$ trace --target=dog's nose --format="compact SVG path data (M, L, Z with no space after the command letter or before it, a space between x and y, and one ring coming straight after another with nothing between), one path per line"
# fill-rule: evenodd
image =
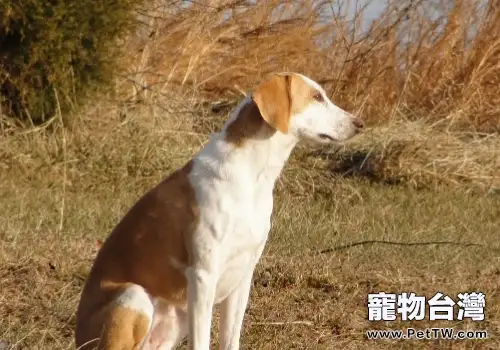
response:
M353 121L354 126L358 129L363 129L364 127L364 123L361 119L354 117L352 123Z

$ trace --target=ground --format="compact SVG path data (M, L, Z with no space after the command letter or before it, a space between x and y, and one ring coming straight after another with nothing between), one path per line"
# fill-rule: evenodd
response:
M498 243L500 228L500 197L496 191L476 191L465 185L412 186L404 182L380 181L374 177L330 175L318 180L325 167L302 169L296 165L305 157L300 148L294 154L277 186L273 225L268 244L256 271L241 342L244 349L394 349L495 349L500 347L500 247ZM176 127L164 128L131 120L122 124L109 122L95 131L72 133L55 129L16 132L0 141L0 293L0 339L18 349L72 349L76 306L85 279L97 250L97 240L103 240L120 218L141 194L192 156L208 137ZM485 320L481 322L463 321L423 321L368 322L367 294L382 292L391 293L413 292L428 298L441 291L455 299L458 292L479 291L486 294ZM407 329L434 327L487 330L489 340L411 340L399 341L367 340L365 334L368 329ZM321 161L313 156L307 156L312 163ZM217 332L214 326L213 342L217 344Z

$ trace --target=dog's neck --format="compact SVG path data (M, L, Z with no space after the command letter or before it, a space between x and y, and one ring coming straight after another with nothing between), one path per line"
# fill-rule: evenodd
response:
M212 135L211 139L196 157L220 177L246 185L250 183L273 187L293 149L298 141L296 137L277 132L264 122L250 96L249 96L240 103L219 133Z

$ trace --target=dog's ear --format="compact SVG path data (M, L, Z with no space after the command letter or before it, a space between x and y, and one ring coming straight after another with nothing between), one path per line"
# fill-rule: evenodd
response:
M270 126L283 133L287 133L289 124L291 107L290 84L290 76L288 75L274 74L266 79L257 86L252 95L252 98L259 110L262 117Z

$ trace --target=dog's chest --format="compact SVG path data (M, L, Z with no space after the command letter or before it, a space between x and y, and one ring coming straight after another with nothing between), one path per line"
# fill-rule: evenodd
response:
M194 171L190 176L190 181L195 191L200 211L200 220L192 241L191 249L197 265L201 267L206 266L217 271L217 278L216 301L221 301L239 284L242 278L251 274L261 255L266 242L271 225L271 216L273 208L273 189L275 181L279 174L280 168L275 166L261 166L263 170L256 170L261 159L249 158L242 153L241 157L231 156L232 161L225 160L222 164L215 160L221 158L209 156L205 160L195 163Z
M273 204L272 187L266 188L255 188L250 185L236 187L230 186L226 188L218 186L211 199L203 211L203 226L207 227L212 232L204 247L210 246L217 251L217 267L219 277L217 282L216 301L221 301L234 289L244 276L252 272L261 255L267 239L271 224L271 217Z
M270 214L261 207L254 207L252 214L243 219L243 217L233 225L233 229L225 238L222 242L220 253L219 266L220 273L217 284L216 297L216 302L222 301L240 282L246 275L251 274L261 255L264 247L266 243L270 227ZM262 215L255 215L260 212Z
M227 265L245 255L254 255L258 253L261 245L265 243L270 228L273 203L272 191L256 191L252 189L246 189L242 188L228 195L224 195L221 200L224 204L219 205L220 211L215 220L214 226L218 228L216 235L220 238L219 245L223 252L221 255L224 259L221 263Z
M255 245L254 244L253 249L239 249L239 255L232 255L226 258L224 263L220 265L220 274L217 283L215 301L218 303L225 299L238 285L244 277L248 276L248 274L252 274L255 266L259 259L265 244L265 240Z

